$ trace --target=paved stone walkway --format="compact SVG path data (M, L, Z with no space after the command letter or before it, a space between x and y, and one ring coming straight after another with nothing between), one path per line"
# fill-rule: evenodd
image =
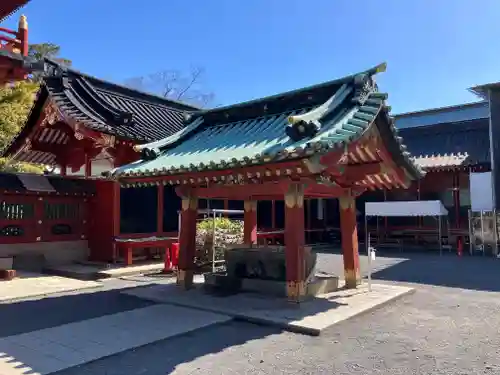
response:
M35 374L48 374L64 369L79 365L154 342L215 324L225 322L231 319L227 316L168 305L157 305L60 326L2 338L0 340L0 375Z
M19 277L9 281L0 281L0 303L7 302L40 296L86 289L102 287L101 283L90 281L84 281L61 277L22 272Z

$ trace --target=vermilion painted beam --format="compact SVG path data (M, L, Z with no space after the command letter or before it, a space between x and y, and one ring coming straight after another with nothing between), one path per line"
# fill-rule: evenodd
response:
M218 198L225 199L223 198L239 200L248 199L252 197L265 196L281 197L278 199L282 199L288 185L288 181L282 181L277 183L234 185L216 185L209 187L198 187L178 186L176 189L176 193L180 196L187 196L190 194L199 198L207 198L214 199Z
M226 199L243 200L251 198L259 200L282 200L285 192L289 185L294 182L283 180L281 182L275 183L236 185L216 185L206 188L200 187L178 186L176 189L177 194L181 196L186 196L190 193L200 198L219 199ZM315 182L308 182L304 194L308 198L332 198L344 195L354 189L346 189L338 187L319 184ZM362 187L355 187L354 190L358 193L366 189Z
M295 160L293 161L274 163L236 168L230 168L228 165L227 169L217 170L211 170L196 172L187 172L169 175L153 176L124 176L119 179L126 183L134 183L139 182L146 183L151 182L185 180L193 179L195 180L208 178L210 182L213 177L219 178L223 176L237 175L240 174L247 179L247 174L250 173L253 177L257 177L256 174L259 173L261 177L266 177L266 170L271 172L270 176L277 180L281 178L286 177L301 175L308 175L306 168L301 160ZM288 169L292 172L290 176L286 174L286 169ZM301 168L302 174L297 172L297 168ZM280 170L280 174L278 175L274 172L278 169Z
M332 187L324 185L318 184L308 185L304 191L304 195L310 197L336 197L347 193L349 189L345 189L337 187Z

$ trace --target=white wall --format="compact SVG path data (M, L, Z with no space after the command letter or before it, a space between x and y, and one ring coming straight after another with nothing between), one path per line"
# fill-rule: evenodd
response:
M493 208L493 195L492 176L492 172L485 172L481 173L470 173L470 186L471 208L472 211L491 211Z
M108 171L114 168L113 164L112 164L110 159L97 159L91 161L91 176L101 176L103 171L104 172ZM83 167L79 171L75 172L71 172L70 168L68 168L67 173L68 176L84 176L85 174L85 166L81 166Z

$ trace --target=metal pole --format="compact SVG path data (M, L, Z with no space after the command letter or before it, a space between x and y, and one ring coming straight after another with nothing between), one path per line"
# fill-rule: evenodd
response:
M368 230L367 221L367 216L365 213L365 239L366 251L368 258L368 290L370 293L372 289L371 286L371 271L372 273L371 266L371 260L370 239L370 235Z

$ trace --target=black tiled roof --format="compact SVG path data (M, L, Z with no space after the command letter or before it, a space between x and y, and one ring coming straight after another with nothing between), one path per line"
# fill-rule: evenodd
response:
M30 114L24 126L3 152L3 156L11 155L23 145L25 139L36 125L42 110L47 100L52 100L58 107L64 115L82 123L89 128L104 133L116 136L121 139L142 142L148 142L164 138L173 134L183 128L186 114L200 110L192 106L135 90L89 76L71 69L66 68L57 63L50 60L44 60L46 76L45 76Z
M70 178L58 176L46 176L46 177L57 193L66 195L88 195L95 194L96 189L94 180L74 178ZM26 192L27 190L20 179L19 179L17 174L13 173L0 173L0 190L15 192Z
M87 195L96 193L96 188L94 180L79 178L71 178L59 176L47 176L50 183L58 193L63 194L85 194Z
M469 154L463 165L490 164L489 121L487 118L463 122L441 124L410 128L399 129L399 133L404 139L409 152L415 157L420 157L436 155Z
M0 189L10 191L26 191L26 189L23 184L19 179L16 174L10 173L0 173Z
M52 61L46 60L48 75L44 80L44 89L48 90L49 96L65 114L95 130L122 138L140 141L150 141L160 139L175 133L183 127L186 113L199 110L192 106L153 95L148 94L98 79L64 67Z

